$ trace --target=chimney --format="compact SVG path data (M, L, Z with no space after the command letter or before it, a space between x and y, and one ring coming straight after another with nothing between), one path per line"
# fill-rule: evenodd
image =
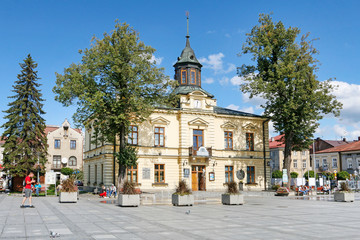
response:
M343 138L343 142L346 142L346 138Z
M358 136L358 141L360 141L360 136Z

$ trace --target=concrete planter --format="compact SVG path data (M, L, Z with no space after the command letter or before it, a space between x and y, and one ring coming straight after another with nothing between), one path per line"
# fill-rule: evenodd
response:
M338 202L353 202L354 200L354 193L348 192L335 192L334 195L334 200Z
M138 207L140 204L140 194L134 194L130 195L126 194L119 194L118 197L118 202L119 206L129 206Z
M59 197L59 202L62 203L75 203L77 202L77 198L78 194L77 192L60 192Z
M227 205L242 205L244 204L244 200L243 195L239 194L222 194L222 204Z
M172 204L175 206L192 206L194 203L194 196L192 194L188 195L183 195L183 196L176 194L172 194Z

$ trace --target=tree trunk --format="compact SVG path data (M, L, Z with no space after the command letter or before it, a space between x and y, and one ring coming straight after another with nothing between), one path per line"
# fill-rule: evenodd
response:
M123 164L119 163L118 180L118 187L119 191L121 189L123 184L126 179L126 168ZM125 126L122 124L120 128L119 139L120 144L119 145L119 152L121 153L125 147Z
M285 143L284 156L284 160L283 169L287 169L288 182L286 188L287 186L290 190L291 183L291 179L290 170L292 159L291 159L292 141L293 134L291 132L289 133L285 133Z

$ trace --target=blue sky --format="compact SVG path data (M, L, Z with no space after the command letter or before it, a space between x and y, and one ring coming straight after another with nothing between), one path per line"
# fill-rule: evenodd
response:
M6 110L8 101L7 96L12 95L12 86L20 69L19 65L29 52L38 64L38 69L42 92L46 100L44 110L48 113L44 116L47 124L60 125L66 117L71 121L71 116L76 111L75 107L64 108L54 100L54 95L51 90L55 83L55 72L62 73L63 69L73 63L78 63L82 57L77 50L89 47L92 35L101 38L103 33L113 30L116 19L131 24L140 34L141 40L157 49L155 56L160 66L165 68L166 74L173 78L173 64L185 46L186 24L185 10L190 12L190 41L197 57L204 65L202 73L203 88L214 94L219 106L242 110L259 114L263 111L259 106L261 99L250 100L239 91L238 85L241 79L236 77L236 67L251 61L247 56L238 57L247 32L257 23L259 13L272 13L275 21L281 20L286 26L300 27L302 33L311 32L311 38L319 38L314 45L321 52L317 57L321 64L317 77L322 81L331 78L336 78L335 84L339 86L334 93L344 105L340 120L328 115L323 121L315 136L330 139L339 139L343 137L354 139L360 136L360 109L357 105L360 101L360 82L358 78L358 65L360 34L360 22L357 17L360 4L356 1L267 1L112 1L108 0L98 1L85 0L69 1L47 1L43 0L21 1L1 0L0 5L0 79L1 83L0 96L0 110ZM0 124L4 123L2 111L0 117Z

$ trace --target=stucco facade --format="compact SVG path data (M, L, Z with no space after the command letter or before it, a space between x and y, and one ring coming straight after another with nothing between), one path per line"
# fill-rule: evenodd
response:
M47 126L45 130L47 135L48 149L48 160L45 166L47 171L51 171L60 172L61 168L66 167L82 170L83 166L83 135L80 129L71 128L69 123L66 119L61 126Z
M300 175L298 176L301 177L309 170L312 170L312 165L310 162L310 153L309 149L305 149L302 151L293 151L291 152L291 156L292 162L290 166L290 172L296 172ZM285 144L280 141L281 137L281 135L280 135L274 138L271 138L269 142L270 147L271 165L271 170L273 171L278 170L282 171L283 169L284 157L284 145Z
M174 91L180 96L178 108L169 109L157 108L146 121L139 123L133 123L129 136L130 142L138 147L138 164L136 169L128 169L127 174L129 179L137 182L142 191L173 191L181 178L186 180L193 191L203 190L210 191L224 190L226 182L233 180L237 182L243 181L245 190L263 190L269 185L270 173L269 160L270 162L268 139L268 119L261 116L223 108L217 106L217 102L213 95L201 88L201 66L190 47L188 35L186 45L175 66L175 78L180 84ZM84 172L85 185L92 187L98 187L102 184L109 185L116 183L118 166L112 154L113 144L93 143L94 135L91 129L86 129L85 136Z

